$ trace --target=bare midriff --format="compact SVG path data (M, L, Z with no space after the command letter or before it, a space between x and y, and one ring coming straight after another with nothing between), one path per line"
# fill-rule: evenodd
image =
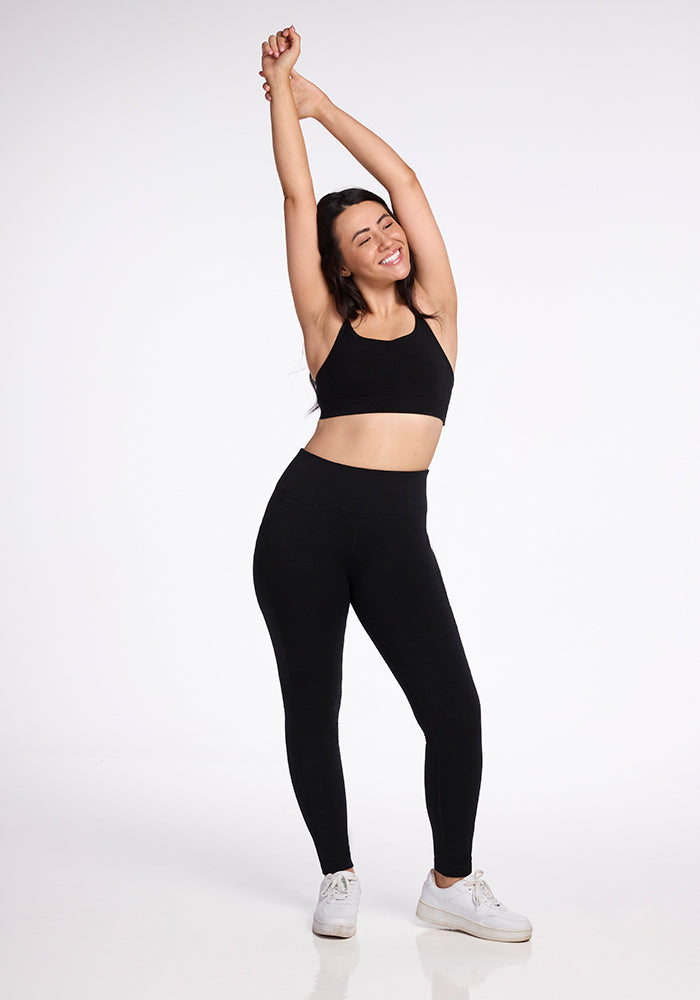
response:
M381 412L343 415L319 419L315 433L304 447L306 451L333 462L365 468L398 471L428 470L444 427L439 417L416 413L393 413Z

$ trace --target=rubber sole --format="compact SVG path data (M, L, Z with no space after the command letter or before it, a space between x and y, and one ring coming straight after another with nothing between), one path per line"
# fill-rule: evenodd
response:
M482 939L506 942L525 942L531 938L532 930L512 930L488 927L470 920L469 918L435 907L427 903L421 898L417 904L416 916L427 923L461 931Z
M348 938L352 936L356 933L356 925L352 924L350 925L326 924L314 919L312 927L314 933L318 935L344 938Z

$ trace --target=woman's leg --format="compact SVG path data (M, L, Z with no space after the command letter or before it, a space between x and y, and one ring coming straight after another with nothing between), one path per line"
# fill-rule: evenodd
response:
M354 518L310 503L276 489L262 519L255 547L253 566L256 596L270 634L277 663L284 705L286 746L291 779L298 804L315 845L324 875L352 867L348 838L345 790L338 740L338 715L341 697L342 659L349 600L345 555L351 545Z
M426 803L433 833L435 869L444 875L466 877L472 870L471 847L480 786L482 761L480 704L440 570L426 532L425 515L397 517L365 517L360 523L350 571L350 599L357 616L408 697L415 716L426 737L425 774Z

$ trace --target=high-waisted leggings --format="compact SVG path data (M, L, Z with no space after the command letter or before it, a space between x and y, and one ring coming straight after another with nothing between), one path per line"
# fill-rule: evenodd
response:
M350 605L405 694L426 741L424 778L427 810L432 831L435 869L444 875L464 877L472 871L471 849L482 767L480 703L440 571L426 531L428 469L417 471L376 470L328 461L302 448L282 473L264 511L254 549L253 566L255 593L271 638L282 690L287 756L293 789L324 874L352 867L338 729L345 627Z

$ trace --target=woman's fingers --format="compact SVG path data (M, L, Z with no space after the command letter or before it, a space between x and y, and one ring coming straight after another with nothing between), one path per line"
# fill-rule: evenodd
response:
M271 57L276 60L283 53L291 50L295 50L292 54L292 63L298 59L300 39L293 25L283 29L268 37L267 41L262 43L262 53L263 59ZM260 71L261 76L265 75Z
M269 36L267 44L269 44L270 52L266 54L271 54L276 58L290 46L291 38L290 36L294 34L292 27L283 29Z
M265 78L262 88L265 92L265 96L267 100L272 100L270 92L271 87ZM264 74L261 70L258 74L264 78Z
M287 36L286 36L288 48L297 48L297 51L300 47L300 37L296 31L293 25L287 30Z

